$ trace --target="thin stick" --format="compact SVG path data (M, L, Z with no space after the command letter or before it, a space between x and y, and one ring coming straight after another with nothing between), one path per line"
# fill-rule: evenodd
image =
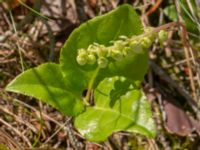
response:
M161 4L162 0L157 0L155 4L147 11L146 15L148 16L154 12L159 6Z
M28 144L28 146L32 147L32 146L29 140L27 140L29 139L25 137L27 136L25 136L19 131L15 128L10 125L9 123L4 120L0 118L0 122L6 126L11 129L20 137Z
M0 146L2 144L7 146L5 147L7 147L12 150L22 150L22 146L21 148L16 141L5 131L1 129L0 130L0 136L1 134L0 139ZM7 148L5 149L7 150Z
M14 117L14 118L16 121L25 125L29 128L35 133L37 133L37 129L31 124L30 123L25 121L21 118L11 112L7 109L0 105L0 110L1 110L10 115L13 117Z
M35 111L37 115L40 116L39 114L41 113L33 107L17 99L15 99L13 100L21 104L34 111L34 113ZM46 114L42 112L42 117L43 117L51 121L52 122L53 122L58 125L61 126L63 125L54 119L50 117Z
M71 118L69 118L69 119L65 121L65 123L61 126L49 137L48 138L43 144L44 145L48 143L61 129L65 129L64 128L69 122Z

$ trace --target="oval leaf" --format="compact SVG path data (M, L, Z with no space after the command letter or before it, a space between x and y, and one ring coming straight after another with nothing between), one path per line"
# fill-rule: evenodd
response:
M74 116L83 111L84 107L84 106L80 98L82 98L70 93L70 92L68 88L63 79L59 64L48 63L39 66L35 68L30 69L24 72L14 79L6 88L7 91L11 91L13 92L20 93L37 98L51 105L66 115Z
M131 5L125 4L110 12L104 15L95 18L83 24L73 32L69 38L66 42L61 51L60 62L62 70L64 77L71 86L71 90L76 93L78 90L80 95L83 90L88 88L88 84L91 82L96 86L103 78L108 77L116 76L117 75L126 77L132 80L142 80L147 69L148 63L148 52L144 50L140 50L136 49L134 55L127 57L121 61L113 62L109 63L107 68L98 70L97 65L87 65L81 66L77 63L76 59L77 55L77 50L81 48L87 48L89 45L94 43L103 44L107 46L111 45L110 41L113 41L118 39L120 35L130 37L134 35L138 35L143 33L143 28L139 17L136 13Z
M94 92L95 106L86 108L86 111L79 115L75 120L75 125L79 132L85 137L89 140L98 142L106 140L106 138L114 132L119 131L126 131L139 133L150 137L154 137L156 133L155 125L152 116L149 103L147 101L145 96L141 90L137 89L129 88L125 94L123 90L120 92L124 94L119 97L117 94L121 90L117 89L120 83L122 87L127 87L127 81L122 82L115 78L107 78L102 81ZM115 96L111 96L115 93Z

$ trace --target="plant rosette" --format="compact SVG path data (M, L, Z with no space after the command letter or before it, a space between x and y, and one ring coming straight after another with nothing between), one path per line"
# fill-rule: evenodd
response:
M144 31L139 17L130 5L125 4L104 15L96 17L84 23L74 30L67 40L61 50L59 64L51 63L47 63L23 72L7 85L6 90L23 94L34 97L54 107L65 115L74 117L74 124L78 131L88 140L99 142L103 141L114 132L121 131L125 131L137 133L153 138L156 134L156 129L149 104L139 85L142 81L148 69L148 49L156 37L160 37L162 42L166 33L154 34L148 34ZM83 96L83 91L87 91L86 96ZM95 105L90 105L91 99Z

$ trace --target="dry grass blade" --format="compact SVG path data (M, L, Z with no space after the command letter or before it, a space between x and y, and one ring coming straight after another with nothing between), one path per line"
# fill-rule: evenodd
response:
M8 148L12 150L22 150L22 146L21 148L17 143L9 134L4 131L0 129L0 136L1 134L0 139L0 146L1 144Z
M12 116L12 118L13 116L16 121L17 122L21 123L25 125L29 128L35 133L37 133L38 132L36 128L30 123L26 121L25 121L21 118L18 116L14 114L4 107L0 105L0 110L1 110L6 113Z
M14 127L4 120L0 118L0 122L6 126L7 126L7 128L12 130L13 131L20 137L25 141L23 142L27 142L25 143L30 147L32 147L32 145L28 138L22 133Z
M195 88L194 77L192 70L192 66L189 60L190 56L190 49L189 45L186 46L184 46L184 51L187 62L188 69L190 81L190 86L192 91L192 95L195 101L197 101L196 86ZM175 2L176 10L177 8L178 17L180 22L184 22L184 21L181 14L180 6L178 1L176 0ZM182 32L182 39L184 35L184 32L187 32L182 30L184 30L183 26L182 28L181 26L180 28ZM192 58L194 58L193 53L192 54Z

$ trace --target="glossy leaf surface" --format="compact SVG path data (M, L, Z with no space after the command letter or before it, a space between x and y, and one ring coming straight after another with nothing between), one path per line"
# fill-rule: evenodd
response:
M72 94L69 90L63 79L59 65L51 63L47 63L39 66L35 68L30 69L26 71L13 80L6 88L7 91L10 91L20 93L37 98L51 105L56 108L60 111L64 113L65 115L69 115L73 116L83 111L84 107L81 100L78 96Z
M122 91L117 87L120 85L123 87L127 87L127 81L121 81L116 77L114 78L107 78L102 81L94 92L95 106L86 108L86 111L79 115L75 120L75 125L81 134L85 136L89 140L98 142L103 141L110 135L114 132L119 131L126 131L139 133L147 136L151 137L155 136L155 126L150 109L150 106L141 90L137 89L130 88L126 92ZM125 94L118 96L117 93L120 92ZM112 93L116 93L115 96L110 96L114 94Z

